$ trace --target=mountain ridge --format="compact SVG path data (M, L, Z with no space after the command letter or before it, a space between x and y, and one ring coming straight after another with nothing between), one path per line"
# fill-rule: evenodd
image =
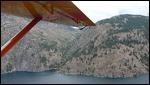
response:
M148 17L139 15L130 15L126 14L128 15L121 15L102 20L96 23L97 26L90 29L84 33L82 34L70 48L66 53L68 57L65 59L69 59L60 70L63 73L74 73L78 74L98 76L109 77L130 77L138 75L144 73L148 73L149 69L149 36L149 22L148 24L149 19ZM138 24L138 23L142 23L143 24Z

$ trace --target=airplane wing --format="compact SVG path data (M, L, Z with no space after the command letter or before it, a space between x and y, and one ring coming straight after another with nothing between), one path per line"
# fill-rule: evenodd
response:
M40 20L56 23L68 25L77 26L95 26L95 24L79 9L70 1L1 1L1 12L17 16L29 18L33 19L30 23L13 37L4 45L1 48L1 58L16 44L19 40L23 38L23 36L31 30Z
M4 13L10 14L23 17L32 18L38 17L42 17L42 20L45 21L57 23L62 24L76 26L82 26L86 25L91 26L95 26L95 25L83 12L79 9L70 1L1 1L1 12Z

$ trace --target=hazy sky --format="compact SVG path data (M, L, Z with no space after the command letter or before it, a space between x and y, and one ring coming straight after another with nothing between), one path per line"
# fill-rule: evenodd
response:
M115 16L121 14L137 14L144 15L148 16L149 12L149 1L72 1L84 14L85 12L85 16L86 14L88 18L89 17L94 23L100 20L112 17L113 16Z

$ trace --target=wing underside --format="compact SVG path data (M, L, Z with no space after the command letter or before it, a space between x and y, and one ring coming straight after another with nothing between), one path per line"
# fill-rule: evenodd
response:
M10 14L23 17L32 18L42 17L42 20L45 21L57 23L62 24L76 26L85 26L83 25L95 26L95 25L83 12L79 9L70 1L1 1L1 12L4 13Z

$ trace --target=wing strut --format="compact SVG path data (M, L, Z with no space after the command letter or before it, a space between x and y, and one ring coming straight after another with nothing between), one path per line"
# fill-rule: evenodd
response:
M1 58L15 45L24 35L25 37L25 34L29 32L32 28L34 26L43 18L41 17L42 18L37 17L39 18L34 18L26 27L19 32L13 37L4 45L1 47Z

